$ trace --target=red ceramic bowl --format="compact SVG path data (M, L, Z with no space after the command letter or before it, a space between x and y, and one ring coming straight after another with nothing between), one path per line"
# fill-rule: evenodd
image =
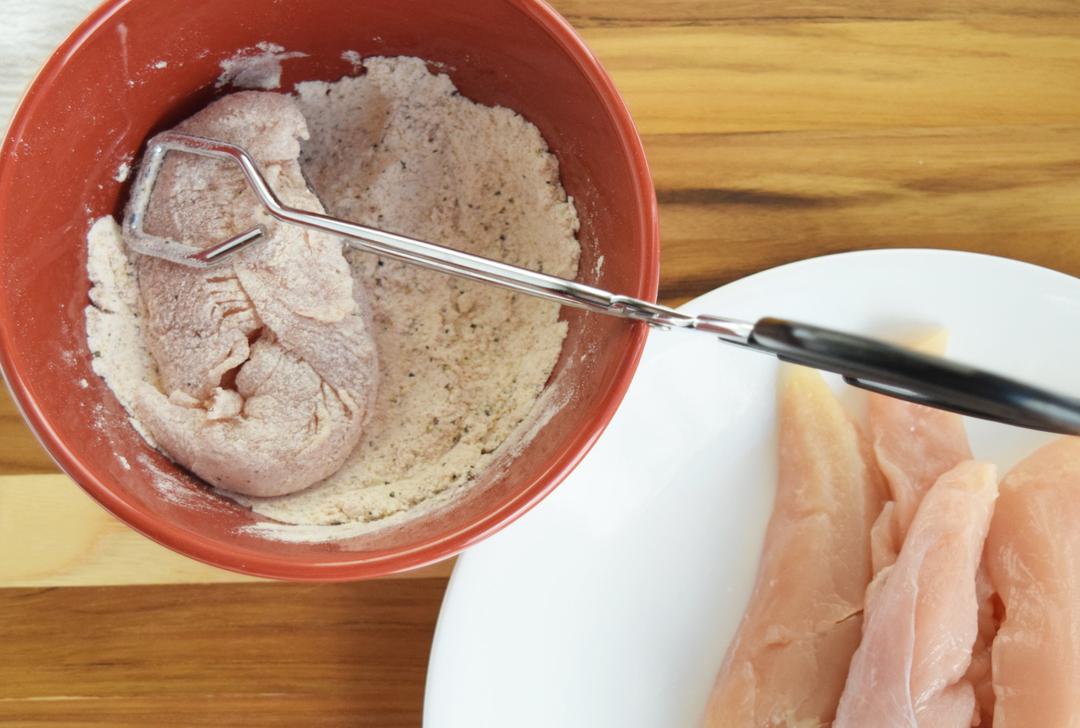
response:
M302 80L335 80L353 71L341 54L350 49L365 55L416 55L440 64L467 97L516 109L539 127L559 160L565 188L575 197L581 218L582 280L621 292L655 300L659 250L655 197L642 147L630 117L606 73L568 24L539 0L478 0L438 3L427 0L186 0L180 4L155 0L111 0L94 12L57 50L34 81L15 116L0 157L0 362L11 390L27 420L58 464L98 502L140 532L174 550L220 567L254 575L303 580L354 580L412 568L448 557L505 526L549 493L583 457L615 412L637 365L646 334L643 326L566 309L570 333L550 385L570 394L567 403L500 473L492 473L457 500L416 520L341 542L318 544L281 543L240 531L257 519L248 511L203 489L199 482L145 445L106 386L92 373L84 329L87 289L85 235L94 218L120 212L128 189L116 179L119 166L133 160L149 134L173 124L213 99L221 61L263 41L308 55L284 62L283 91ZM605 258L599 276L593 273L598 256Z

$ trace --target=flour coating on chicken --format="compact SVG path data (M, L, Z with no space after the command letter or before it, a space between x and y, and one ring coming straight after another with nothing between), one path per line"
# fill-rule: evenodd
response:
M158 177L146 222L147 231L203 248L259 224L266 230L266 239L218 267L200 271L143 255L137 262L139 288L144 309L147 345L159 371L159 387L144 382L135 395L134 411L160 445L177 460L211 484L251 496L277 496L304 489L336 472L358 443L376 393L379 369L363 291L355 284L338 238L274 221L261 208L234 165L191 155L170 154ZM246 92L226 96L179 125L178 130L239 144L255 157L273 189L286 205L321 211L323 207L306 185L299 165L300 141L308 137L307 124L292 98L272 93Z

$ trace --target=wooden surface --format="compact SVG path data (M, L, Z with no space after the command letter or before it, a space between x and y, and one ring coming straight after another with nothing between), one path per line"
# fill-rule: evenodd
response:
M120 522L79 491L66 476L60 474L0 476L0 589L10 587L113 586L203 583L248 583L262 580L211 567L179 555L145 538ZM449 576L453 560L390 578L444 578Z
M1080 274L1080 5L1062 0L957 0L953 2L763 2L711 0L563 0L555 4L581 31L616 80L644 136L661 203L663 250L662 298L675 304L746 274L794 259L871 247L947 247L1005 255ZM235 578L169 554L111 520L61 476L21 477L56 472L6 399L0 402L0 475L0 522L0 665L0 724L157 725L419 725L426 658L448 567L413 578L345 585L305 586L262 583L203 584ZM46 49L72 26L89 0L30 3L1 0L0 65L10 70L0 86L0 103L8 105Z

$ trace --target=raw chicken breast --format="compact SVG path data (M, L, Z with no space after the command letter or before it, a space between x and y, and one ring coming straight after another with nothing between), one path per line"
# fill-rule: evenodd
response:
M896 562L882 573L883 581L868 596L862 641L853 657L834 726L838 728L916 728L939 727L968 728L977 712L973 685L965 679L978 629L978 605L975 579L997 492L995 466L970 460L945 473L926 493L913 519Z
M996 700L993 728L1066 728L1080 726L1080 438L1066 438L1046 446L1015 467L1002 482L1001 495L991 527L986 552L990 576L1004 608L1004 618L992 646L993 684Z
M779 395L780 443L779 482L755 588L748 608L719 673L707 707L705 726L744 728L787 726L810 728L832 722L850 659L860 640L864 592L871 577L869 530L881 506L883 487L866 444L817 371L788 366L782 375Z
M869 422L877 462L885 477L892 500L886 504L872 531L873 566L875 575L894 562L907 534L914 515L928 489L946 472L972 457L962 418L956 414L878 395L870 395L868 404ZM968 678L975 686L982 720L988 721L993 709L993 693L991 689L989 647L995 628L992 612L991 592L985 570L981 566L977 573L979 608L979 628ZM913 344L912 349L939 356L945 352L946 332L942 330ZM881 584L873 583L867 597L881 589Z
M146 382L136 393L135 414L170 455L213 485L255 496L284 495L307 487L337 471L358 442L377 387L377 360L362 291L354 283L338 239L274 221L263 212L234 165L192 156L171 154L161 169L147 216L147 231L203 247L261 223L268 238L219 267L200 271L142 255L138 260L139 287L145 313L147 344L159 371L160 389ZM178 130L241 144L258 160L269 182L285 204L320 211L320 203L306 187L298 162L300 140L307 137L306 122L291 98L274 93L244 92L224 97L178 126Z
M962 418L958 415L893 398L871 394L869 398L869 423L875 456L886 481L893 505L882 512L883 523L875 524L875 572L892 563L924 495L942 474L972 457ZM944 352L946 341L944 331L913 344L912 348L927 353L940 355Z
M998 622L995 612L994 592L989 575L984 550L983 559L976 573L976 596L978 605L977 630L976 640L972 650L972 661L965 678L973 685L979 713L972 725L988 728L992 725L995 701L992 680L991 646L997 632Z

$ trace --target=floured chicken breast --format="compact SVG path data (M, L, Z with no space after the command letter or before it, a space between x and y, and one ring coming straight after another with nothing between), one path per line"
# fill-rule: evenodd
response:
M145 383L136 394L135 413L166 452L211 484L251 496L277 496L304 489L336 472L358 442L377 389L377 359L362 290L355 286L338 238L272 220L262 209L233 164L190 155L170 154L158 177L145 226L148 232L203 248L260 223L267 232L266 239L214 269L196 270L147 256L139 257L137 267L148 347L160 374L160 389ZM180 124L176 129L241 145L257 159L272 188L286 205L321 211L323 207L305 184L298 161L301 140L308 136L306 121L291 98L277 93L245 92L226 96Z

